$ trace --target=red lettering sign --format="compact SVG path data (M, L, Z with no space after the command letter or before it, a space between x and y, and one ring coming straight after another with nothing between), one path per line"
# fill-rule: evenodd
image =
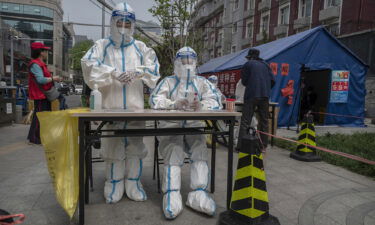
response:
M272 72L276 77L278 70L278 64L276 63L270 63L270 67L272 71Z
M286 76L289 74L289 64L285 63L282 63L281 68L281 75Z

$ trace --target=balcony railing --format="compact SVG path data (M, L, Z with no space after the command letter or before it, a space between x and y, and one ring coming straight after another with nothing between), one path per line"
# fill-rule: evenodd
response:
M310 25L310 19L311 21L310 17L304 17L294 20L294 24L293 27L294 29L298 29L306 27Z
M278 25L278 26L274 28L274 34L275 36L283 34L286 34L288 30L288 26L287 25L283 25L282 24Z
M333 6L322 10L320 10L319 15L319 21L322 21L330 19L339 18L340 14L340 7L338 6Z
M258 5L258 10L263 11L265 11L271 8L271 0L262 0Z

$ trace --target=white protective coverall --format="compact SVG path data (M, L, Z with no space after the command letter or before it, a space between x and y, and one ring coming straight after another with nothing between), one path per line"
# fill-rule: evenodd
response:
M208 79L213 85L215 87L215 91L219 93L218 94L221 96L221 100L223 103L226 99L225 95L223 94L222 93L218 87L217 84L218 86L218 77L215 75L211 75Z
M186 204L193 209L210 215L214 214L216 207L214 200L208 194L206 190L208 186L209 182L210 173L208 165L208 154L206 144L205 135L188 135L184 136L157 137L160 141L159 148L165 164L163 173L162 190L164 194L163 199L163 211L167 219L173 219L178 216L182 209L182 198L180 193L181 181L181 167L184 163L185 153L189 155L191 160L190 173L190 186L192 190L189 194ZM222 108L220 97L211 83L203 77L196 75L196 54L194 50L189 47L184 47L178 51L174 65L174 69L175 75L167 77L160 82L151 95L150 100L150 104L153 109L182 109L184 101L187 104L194 104L194 96L199 106L198 109L205 110L213 110ZM160 121L159 126L163 128L198 127L203 127L206 125L200 121ZM187 58L191 61L187 65L182 62Z
M126 3L118 3L112 12L110 32L110 37L96 41L94 45L81 60L84 79L90 88L97 84L102 95L102 104L104 109L126 109L135 110L144 108L144 96L143 92L144 84L151 88L155 87L159 78L159 65L157 57L153 49L147 47L143 42L133 39L133 35L135 26L135 14L131 7ZM129 138L102 138L102 144L101 155L106 163L106 179L104 189L104 196L107 203L116 203L121 199L124 192L124 185L127 196L131 199L137 201L145 201L147 197L143 189L140 179L142 172L142 160L147 154L147 150L143 142L143 137L133 137ZM116 122L107 125L102 129L129 128L142 128L145 126L144 122L136 121L132 122ZM131 27L127 26L122 27L124 23L131 24Z

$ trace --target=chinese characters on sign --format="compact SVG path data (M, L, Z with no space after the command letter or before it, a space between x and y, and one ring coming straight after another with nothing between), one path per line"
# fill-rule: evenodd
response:
M349 78L350 74L349 71L341 71L336 70L332 71L331 91L330 102L333 103L346 103L348 98L349 82Z
M289 73L289 64L285 63L282 63L281 68L281 75L283 76L287 76Z
M241 70L235 70L231 71L219 72L207 75L203 75L207 78L212 75L216 75L218 78L218 84L217 86L223 94L227 97L229 97L235 95L235 91L237 83L240 79Z
M278 64L276 63L270 63L270 67L272 71L273 75L275 75L276 76L278 72Z

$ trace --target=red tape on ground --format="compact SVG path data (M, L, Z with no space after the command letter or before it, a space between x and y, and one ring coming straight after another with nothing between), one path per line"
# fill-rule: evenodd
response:
M332 114L334 113L317 112L310 112L313 114L319 114L332 116L343 117L355 118L360 119L375 119L375 118L361 117L350 115Z
M259 133L270 136L276 138L281 139L299 144L300 144L314 148L325 152L341 156L347 158L362 162L367 164L374 165L375 165L375 161L373 161L357 156L346 153L336 151L321 147L317 146L314 146L296 141L288 138L281 137L271 134L257 130Z
M23 214L14 214L12 215L1 215L0 218L0 225L12 225L24 223L23 222L25 218L25 215ZM15 221L10 223L5 222L1 222L1 221L12 218L16 218L17 217L19 218Z

